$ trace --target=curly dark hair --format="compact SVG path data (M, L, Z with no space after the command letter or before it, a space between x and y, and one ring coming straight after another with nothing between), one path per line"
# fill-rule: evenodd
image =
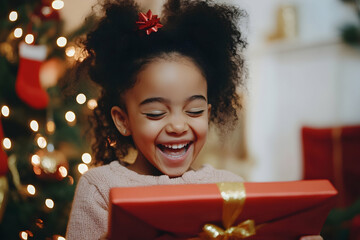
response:
M164 26L157 32L149 35L137 29L136 24L140 10L138 5L132 1L126 0L114 2L108 1L104 3L105 14L101 19L95 29L88 34L83 42L87 56L84 61L80 63L79 69L84 70L89 74L91 80L101 86L101 93L92 118L95 141L92 146L95 156L96 162L105 164L126 156L130 147L135 147L132 138L122 136L115 127L111 115L111 107L116 106L124 107L121 96L135 84L135 76L143 67L154 59L159 58L170 53L175 53L191 58L200 68L206 77L208 88L208 100L212 107L210 121L222 129L226 125L233 125L237 119L237 111L241 106L236 90L244 81L246 74L246 68L241 52L247 44L238 28L238 21L246 16L245 12L233 6L217 4L212 1L186 0L169 0L164 6L160 21Z

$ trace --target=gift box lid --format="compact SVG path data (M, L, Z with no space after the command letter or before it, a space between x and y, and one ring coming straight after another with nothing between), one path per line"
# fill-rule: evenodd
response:
M189 184L185 185L163 185L140 187L111 188L110 195L109 233L112 240L121 234L124 238L119 239L133 239L125 236L132 236L139 234L147 239L153 239L161 233L171 233L177 236L196 236L202 229L205 224L210 223L223 226L223 219L224 199L220 190L218 184ZM285 230L293 235L310 234L315 234L319 233L327 215L334 203L333 199L337 192L328 180L309 180L305 181L279 182L254 183L250 182L243 183L245 190L245 197L238 215L234 224L250 219L254 220L256 225L261 227L257 232L264 233L280 234Z

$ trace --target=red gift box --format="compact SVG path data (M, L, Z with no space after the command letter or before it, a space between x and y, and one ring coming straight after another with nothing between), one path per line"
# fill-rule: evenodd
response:
M334 203L334 198L337 192L328 180L309 180L307 181L252 183L223 183L230 185L230 191L226 193L219 184L159 185L155 186L137 187L113 188L110 192L110 207L108 235L109 239L181 239L196 238L200 235L204 239L240 239L245 238L246 234L241 238L204 237L203 227L207 224L213 224L220 227L224 226L229 218L223 215L227 211L236 212L234 221L230 220L230 225L235 226L250 219L255 225L256 232L245 239L254 240L268 239L285 240L298 239L302 236L309 235L318 235L327 216ZM245 224L245 227L240 227L234 232L243 231L252 227L251 224ZM231 197L233 193L241 198L226 201L226 196ZM214 233L230 236L229 230L224 233ZM235 208L231 209L231 204L235 204Z

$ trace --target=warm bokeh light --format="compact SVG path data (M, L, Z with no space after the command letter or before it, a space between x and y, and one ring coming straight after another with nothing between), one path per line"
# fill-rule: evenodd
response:
M70 122L70 123L75 121L76 117L75 113L71 111L67 111L69 112L66 112L65 117L66 121Z
M3 141L3 147L6 149L11 149L12 145L11 140L8 138L4 138Z
M20 238L23 240L27 240L28 238L28 233L24 231L21 231L19 234Z
M54 201L51 199L46 199L45 202L46 207L50 208L51 210L54 206Z
M85 153L83 154L82 155L82 161L87 164L89 164L91 162L92 158L90 154L89 153Z
M41 136L39 138L38 136L37 142L38 146L43 149L44 148L47 146L47 142L45 138Z
M36 154L35 154L31 157L31 161L32 165L36 166L40 165L40 157Z
M86 101L86 96L82 93L81 93L77 95L76 99L77 103L82 104L84 104Z
M35 195L36 191L35 186L31 184L27 185L27 190L30 195Z
M53 152L55 150L55 146L51 143L50 142L47 146L47 147L48 152Z
M13 22L17 20L18 18L18 13L15 11L11 11L13 12L10 12L9 16L9 20Z
M56 10L59 10L63 8L64 6L64 2L61 0L54 0L52 3L52 8Z
M71 47L67 47L65 51L66 55L69 57L73 57L75 54L75 47L73 46L69 46Z
M82 163L78 165L78 171L82 174L83 174L88 171L88 166L86 164Z
M8 106L4 105L3 107L2 105L1 112L4 117L8 117L10 113L10 110Z
M58 170L59 170L60 175L64 178L66 177L68 173L67 169L63 166L60 166Z
M55 130L55 125L54 121L50 120L47 122L46 128L47 126L47 130L49 133L53 133Z
M94 99L90 99L87 103L87 107L91 110L95 109L97 106L97 101Z
M41 13L45 16L49 15L49 13L50 15L52 11L50 7L46 6L43 6L41 9Z
M60 236L59 237L58 235L57 240L66 240L64 237Z
M37 121L36 120L32 120L30 123L30 128L35 132L37 132L39 129L39 125Z
M32 34L27 34L25 37L25 42L28 44L32 44L34 41L34 35Z
M59 37L56 42L59 47L63 47L66 46L67 42L67 39L64 37Z
M19 38L22 37L23 33L23 32L22 28L18 28L20 27L16 28L14 31L14 34L15 38Z

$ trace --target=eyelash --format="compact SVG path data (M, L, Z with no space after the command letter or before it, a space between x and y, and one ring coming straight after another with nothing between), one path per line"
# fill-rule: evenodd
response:
M167 113L161 113L157 114L151 113L144 113L145 116L151 119L159 119L165 115ZM192 116L199 116L206 110L201 110L197 111L187 111L186 113Z

